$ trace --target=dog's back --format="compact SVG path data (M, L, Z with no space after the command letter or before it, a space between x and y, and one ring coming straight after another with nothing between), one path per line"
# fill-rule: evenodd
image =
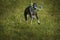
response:
M30 6L29 6L25 9L24 14L28 14L30 11L29 10Z

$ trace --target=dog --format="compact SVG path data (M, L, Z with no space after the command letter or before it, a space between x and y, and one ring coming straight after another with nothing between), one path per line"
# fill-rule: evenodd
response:
M36 10L36 5L37 7L36 3L33 3L33 8L32 6L28 6L24 11L25 22L26 20L27 22L27 16L29 15L31 19L31 23L32 25L32 21L36 16L37 22L39 25L40 23Z

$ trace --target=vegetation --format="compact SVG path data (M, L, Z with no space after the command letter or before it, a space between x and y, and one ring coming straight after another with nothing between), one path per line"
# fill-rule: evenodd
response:
M60 40L60 0L34 0L36 1L32 0L32 2L36 2L38 5L39 8L41 4L42 6L43 4L43 10L39 11L38 10L38 15L41 22L41 23L39 26L36 22L36 20L33 21L33 24L30 24L30 20L28 17L28 22L27 24L24 20L24 15L23 17L24 11L24 9L30 4L30 0L0 0L0 40Z

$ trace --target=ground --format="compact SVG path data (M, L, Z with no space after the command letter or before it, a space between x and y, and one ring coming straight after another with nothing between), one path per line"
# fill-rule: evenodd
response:
M37 1L32 0L32 2L36 2L38 5L39 8L41 4L42 6L43 4L43 10L38 11L38 12L39 19L41 23L39 26L36 22L36 19L34 20L32 24L30 24L30 18L28 18L28 22L26 23L24 20L24 15L23 17L24 12L24 9L30 4L30 0L0 0L0 40L60 40L60 13L59 15L60 11L60 1L58 0L57 1L55 0L50 1L52 0L35 0Z

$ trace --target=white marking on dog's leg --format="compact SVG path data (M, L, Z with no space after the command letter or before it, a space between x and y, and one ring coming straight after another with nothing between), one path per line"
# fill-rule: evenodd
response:
M40 24L40 21L38 19L37 23Z
M28 14L27 17L29 16Z

